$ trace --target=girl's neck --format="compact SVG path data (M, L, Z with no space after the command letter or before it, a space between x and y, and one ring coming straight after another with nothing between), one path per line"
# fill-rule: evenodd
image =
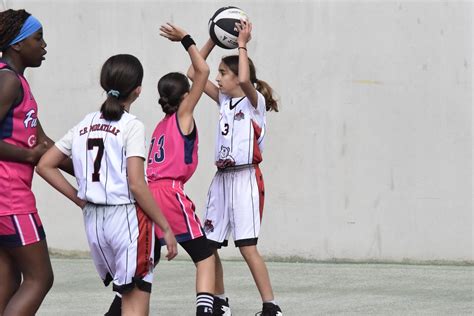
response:
M126 100L123 104L123 108L125 112L126 111L128 113L129 113L131 105L132 102L127 102Z
M239 87L236 87L234 90L230 91L228 95L232 98L240 98L245 96L245 94L243 90Z
M19 59L14 57L9 54L4 52L2 56L2 59L6 61L9 66L16 72L23 75L25 68L22 63Z

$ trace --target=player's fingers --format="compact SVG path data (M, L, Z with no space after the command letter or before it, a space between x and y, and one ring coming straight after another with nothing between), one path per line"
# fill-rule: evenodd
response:
M169 22L167 22L166 25L170 30L175 30L176 29L175 25Z
M173 258L177 256L177 246L175 245L167 245L167 248L168 252L166 256L166 257L168 260L172 260Z

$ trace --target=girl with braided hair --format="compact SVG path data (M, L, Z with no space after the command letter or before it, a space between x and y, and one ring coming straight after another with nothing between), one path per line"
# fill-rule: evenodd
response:
M0 61L0 188L0 261L0 314L5 316L12 315L34 315L38 309L53 283L53 274L43 227L36 208L35 198L31 189L33 169L43 154L53 143L44 133L37 115L38 108L28 83L23 74L27 67L40 67L46 53L42 25L37 19L24 10L10 10L0 12L0 50L2 54Z

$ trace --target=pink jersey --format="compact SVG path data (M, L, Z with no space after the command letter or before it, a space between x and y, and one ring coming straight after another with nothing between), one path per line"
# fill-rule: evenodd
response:
M24 163L5 161L0 161L0 216L15 214L26 214L36 212L36 201L31 189L34 166ZM19 147L30 148L36 146L37 126L37 104L32 94L28 83L22 75L17 74L22 86L23 96L20 103L13 104L0 124L0 139L5 142ZM9 69L8 65L0 60L0 71L9 71L1 69Z
M196 169L198 161L198 135L196 125L191 135L183 135L179 127L177 115L175 112L174 114L165 116L158 124L153 133L149 152L147 172L148 181L153 182L162 179L172 179L180 181L184 183L191 177Z

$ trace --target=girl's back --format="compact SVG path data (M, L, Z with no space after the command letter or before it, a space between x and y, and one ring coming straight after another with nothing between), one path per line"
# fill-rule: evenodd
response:
M188 135L184 135L180 129L176 113L170 115L166 115L158 124L152 136L148 160L147 175L149 182L157 181L161 179L173 179L181 181L184 183L192 176L196 169L198 161L198 136L197 129L195 125L193 131Z
M66 155L72 154L75 174L79 186L78 197L95 204L110 205L116 205L134 203L134 197L130 190L127 178L126 157L137 156L145 158L144 126L136 117L126 112L122 116L119 121L110 121L103 118L101 112L94 112L87 115L82 121L69 131L67 135L55 145ZM69 153L67 148L73 148Z

